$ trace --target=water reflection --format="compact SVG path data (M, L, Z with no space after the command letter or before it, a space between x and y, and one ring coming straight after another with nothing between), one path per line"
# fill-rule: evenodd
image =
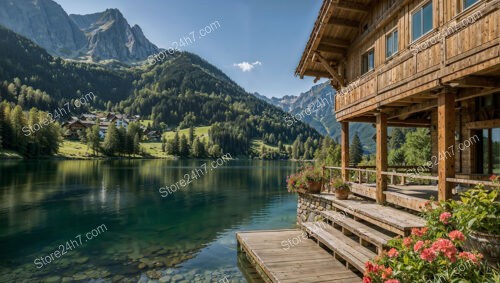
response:
M12 161L0 163L0 247L3 256L0 262L0 282L53 277L81 280L122 276L135 280L147 274L148 278L174 276L180 269L194 276L201 273L206 276L207 268L214 269L223 266L232 267L237 276L236 257L228 247L234 247L234 232L238 229L261 229L291 227L295 221L295 197L288 194L284 188L286 175L295 170L295 165L282 162L248 161L232 161L198 178L184 188L165 198L160 197L158 189L181 180L185 174L202 165L205 161L123 160L109 161L58 161L26 162ZM103 223L108 227L108 231L97 239L73 251L42 269L36 269L33 259L52 251L60 244ZM181 263L182 267L173 271L168 269ZM219 260L209 259L226 255Z

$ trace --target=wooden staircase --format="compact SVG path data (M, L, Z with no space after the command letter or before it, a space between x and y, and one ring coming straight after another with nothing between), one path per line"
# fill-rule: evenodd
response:
M425 221L421 218L405 211L390 207L379 205L371 201L360 199L339 200L330 195L321 196L327 198L332 204L332 210L317 211L317 214L321 216L322 220L314 222L304 222L300 223L301 228L313 239L324 248L332 253L334 257L344 264L350 269L363 273L365 268L365 262L372 259L383 251L389 240L397 236L406 236L410 234L412 228L424 227Z

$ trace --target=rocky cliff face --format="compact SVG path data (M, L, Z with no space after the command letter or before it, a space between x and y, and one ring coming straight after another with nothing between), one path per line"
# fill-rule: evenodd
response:
M51 0L0 0L0 24L32 40L53 55L74 59L86 59L91 58L95 61L113 59L123 62L135 62L144 60L150 55L157 53L159 49L146 38L139 26L130 26L119 10L115 9L109 9L103 12L86 15L74 15L68 16L61 6Z
M0 24L11 30L28 38L47 50L48 52L58 56L70 58L77 56L81 52L86 52L87 40L84 34L78 27L69 17L60 5L50 0L0 0Z
M109 9L104 12L86 15L70 15L70 17L85 33L88 39L88 54L96 61L107 59L115 59L124 62L145 60L149 55L159 52L159 49L145 37L140 27L136 25L130 26L119 10L115 9Z

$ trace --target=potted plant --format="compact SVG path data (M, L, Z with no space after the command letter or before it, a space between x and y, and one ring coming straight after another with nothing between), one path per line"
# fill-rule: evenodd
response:
M332 186L335 192L335 197L338 199L343 200L348 199L349 194L350 192L350 188L349 184L345 182L340 178L336 178L331 180L331 188Z
M323 182L323 174L322 169L311 166L310 166L303 169L303 175L304 179L307 184L309 194L310 193L320 193L321 191L322 186Z
M458 228L464 232L468 237L464 244L465 248L471 250L476 250L482 253L489 262L498 262L500 258L500 204L497 200L499 190L495 189L491 191L485 190L483 185L478 185L473 189L461 194L461 202L451 202L452 212Z
M301 192L299 191L305 192L307 189L307 185L305 181L304 180L303 172L297 172L297 173L287 176L287 188L289 192Z

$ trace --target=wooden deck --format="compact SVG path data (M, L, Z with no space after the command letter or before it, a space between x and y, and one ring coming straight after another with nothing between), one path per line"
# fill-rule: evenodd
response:
M353 272L349 270L316 243L306 237L303 231L296 229L290 230L258 231L240 232L236 234L239 248L238 250L244 252L249 260L256 268L265 282L306 282L310 283L317 282L342 282L346 283L355 282L362 282L361 278Z

